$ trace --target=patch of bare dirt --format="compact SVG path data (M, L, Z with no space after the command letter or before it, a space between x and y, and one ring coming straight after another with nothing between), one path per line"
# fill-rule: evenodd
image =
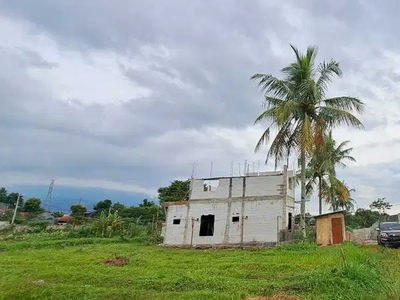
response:
M112 266L124 266L128 264L130 259L128 258L120 257L116 257L118 258L110 259L106 259L101 262L103 265Z
M281 295L273 295L275 296L267 297L253 297L246 299L249 300L298 300L297 298L289 296Z

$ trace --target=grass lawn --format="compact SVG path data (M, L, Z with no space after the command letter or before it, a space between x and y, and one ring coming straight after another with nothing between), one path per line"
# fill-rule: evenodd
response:
M258 250L193 250L167 249L114 240L86 238L58 240L42 238L15 242L0 242L0 299L173 299L246 299L252 296L291 295L301 299L400 299L400 250L392 249L381 249L376 246L363 247L350 244L343 245L347 258L347 266L343 268L340 247L319 247L309 244L299 244L288 247ZM119 267L102 265L101 261L119 256L130 257L129 265Z

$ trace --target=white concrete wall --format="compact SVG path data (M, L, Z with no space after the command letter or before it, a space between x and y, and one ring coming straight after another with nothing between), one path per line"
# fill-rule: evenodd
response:
M243 178L232 178L232 188L231 193L232 193L231 197L242 197L243 195Z
M261 176L257 177L246 177L246 186L245 195L250 197L255 196L262 196L279 195L283 184L283 176Z
M273 176L263 176L245 177L245 197L281 195L282 186L285 182L284 175L275 175ZM192 190L190 200L209 199L213 199L220 198L225 199L229 197L230 182L230 178L222 178L224 179L219 179L218 186L210 191L204 191L204 183L208 184L208 180L197 179L193 181ZM243 197L243 177L233 177L232 180L231 197ZM294 187L291 191L288 187L287 193L293 197L294 197ZM290 180L286 180L286 184Z
M202 199L223 198L228 198L229 196L229 182L230 182L229 178L227 179L220 179L218 183L218 185L215 190L208 191L204 191L204 183L208 184L208 183L207 179L206 181L199 179L194 180L193 183L191 195L191 199Z
M185 225L188 220L188 205L173 205L168 207L167 215L164 234L164 244L169 245L181 245L185 243ZM180 225L174 225L173 222L174 219L181 219Z
M296 187L295 182L295 178L292 176L288 176L287 185L287 195L291 196L291 197L295 198L295 189ZM290 183L292 184L289 184Z
M228 201L219 202L213 202L209 201L211 202L193 203L193 201L190 205L189 217L195 219L193 233L193 245L216 244L221 244L224 238L226 221L228 212ZM215 215L214 232L214 236L199 236L200 230L200 220L202 215ZM186 240L188 241L187 244L190 244L191 229L187 233L188 238Z
M259 201L252 201L246 202L244 214L245 218L244 221L244 233L243 238L245 243L248 242L277 242L278 232L278 216L280 222L279 227L285 226L282 224L283 200L261 200Z
M188 206L182 205L173 205L168 208L164 241L164 245L190 245L192 232L192 218L195 219L193 230L193 245L208 245L237 244L241 243L241 232L243 223L243 243L257 242L260 243L277 242L278 232L278 225L280 230L288 225L283 217L285 201L278 197L274 200L256 200L246 199L242 209L242 201L239 199L229 199L214 201L189 201ZM215 216L214 231L214 236L200 236L200 220L202 215L208 215L210 214ZM181 218L181 222L178 226L173 224L173 219ZM232 216L239 216L239 222L232 222Z

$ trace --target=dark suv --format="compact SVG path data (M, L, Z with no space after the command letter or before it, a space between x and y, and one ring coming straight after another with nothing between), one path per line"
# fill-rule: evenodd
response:
M380 223L378 229L377 227L378 235L377 240L379 245L392 246L396 246L396 247L400 246L400 223L394 222L382 222L383 223Z

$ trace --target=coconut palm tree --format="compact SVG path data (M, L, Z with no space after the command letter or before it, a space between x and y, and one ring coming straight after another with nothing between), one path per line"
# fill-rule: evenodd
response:
M348 187L348 185L343 181L341 181L334 177L330 177L327 185L322 188L323 189L322 193L326 200L326 202L330 204L330 210L334 211L338 211L340 209L348 211L354 210L354 204L355 200L351 196L351 192L354 192L355 190Z
M305 235L306 164L306 156L311 154L313 147L316 143L324 144L323 133L325 129L341 125L352 126L358 128L364 128L359 119L351 113L355 112L362 113L364 108L363 102L357 98L347 97L326 98L326 94L330 83L334 76L341 76L342 72L337 61L321 62L316 68L315 63L317 52L317 47L308 47L305 54L300 53L296 47L290 45L295 55L295 61L281 70L284 78L280 79L269 74L254 74L251 79L257 81L260 88L264 93L264 112L255 119L256 124L266 120L271 122L260 138L255 148L256 153L263 145L269 142L271 131L275 129L277 133L268 151L266 162L270 156L275 157L275 166L290 155L294 151L300 152L301 188L301 227Z
M318 187L319 210L319 214L322 214L323 186L329 186L328 181L332 181L332 178L336 178L336 166L346 167L345 160L356 161L350 154L353 148L346 148L350 141L345 141L336 146L336 142L332 137L331 131L329 135L325 136L325 145L316 145L312 155L307 165L306 174L306 195L309 196L314 192L314 187Z

